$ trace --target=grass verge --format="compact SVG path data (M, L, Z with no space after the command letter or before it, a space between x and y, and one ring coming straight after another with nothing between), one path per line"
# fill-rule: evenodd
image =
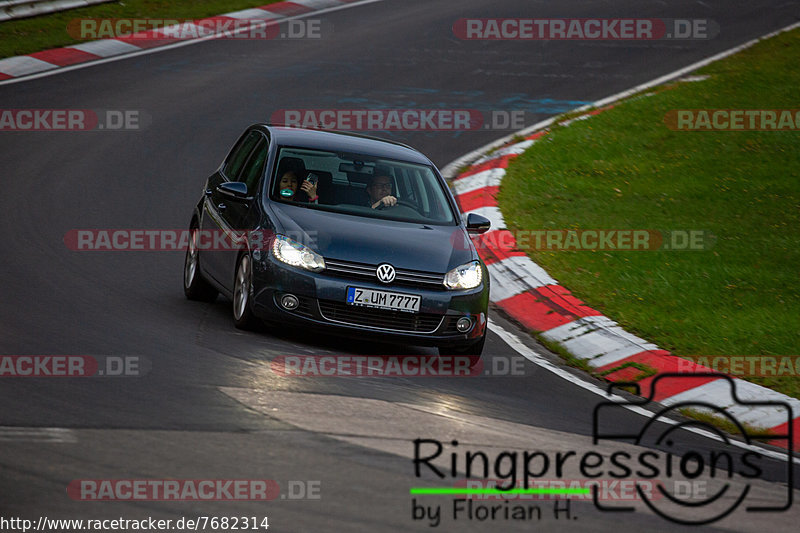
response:
M3 22L0 26L0 58L27 54L52 48L67 46L85 41L72 38L66 29L71 20L83 18L177 18L181 19L209 17L242 9L270 4L280 0L127 0L123 2L114 2L34 17Z
M728 418L705 411L688 408L684 408L678 410L682 415L713 426L733 435L737 435L743 437L742 430L753 440L758 441L768 441L775 437L771 431L756 427L740 421L741 429L733 422Z
M587 251L529 250L529 255L587 303L621 323L627 329L679 355L796 355L800 336L800 161L800 131L673 131L664 124L668 111L683 109L796 109L800 73L795 64L800 51L800 30L777 36L696 72L709 77L703 81L674 83L621 103L595 117L557 128L510 164L498 198L505 219L512 230L573 229L608 229L701 230L716 237L711 248L700 251ZM742 377L800 398L800 378L794 376Z

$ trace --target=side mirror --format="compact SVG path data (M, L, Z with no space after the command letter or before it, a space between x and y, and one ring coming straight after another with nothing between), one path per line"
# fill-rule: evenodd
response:
M247 185L242 182L224 182L217 187L217 191L222 194L238 200L246 200L251 199L248 195Z
M473 234L482 234L486 232L490 229L491 225L490 220L478 214L470 213L467 217L466 228L468 233Z

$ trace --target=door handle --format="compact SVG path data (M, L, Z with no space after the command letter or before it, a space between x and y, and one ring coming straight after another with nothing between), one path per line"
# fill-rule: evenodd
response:
M223 203L219 203L217 207L218 211L222 212L226 210L227 206Z

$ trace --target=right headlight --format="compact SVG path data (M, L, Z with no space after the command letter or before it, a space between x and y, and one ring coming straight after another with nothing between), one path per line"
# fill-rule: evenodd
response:
M450 290L467 289L472 289L479 286L482 280L482 269L479 261L472 261L472 262L461 265L453 269L446 274L442 283Z
M272 247L272 254L279 260L289 265L301 268L315 272L319 272L325 268L324 258L309 248L282 235L275 235Z

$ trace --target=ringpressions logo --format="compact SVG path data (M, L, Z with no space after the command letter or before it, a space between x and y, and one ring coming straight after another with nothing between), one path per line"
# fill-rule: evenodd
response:
M413 467L416 478L431 480L449 480L449 487L465 487L465 480L489 479L503 499L502 503L475 502L468 496L487 492L451 489L437 493L460 496L453 501L452 520L542 520L541 503L508 501L516 496L534 494L543 481L570 480L576 476L595 483L583 483L591 489L591 500L599 511L613 513L632 512L631 498L603 498L601 489L616 480L635 486L636 499L664 520L687 525L702 525L718 521L742 507L745 512L783 512L791 506L793 485L791 453L794 441L791 422L784 433L762 432L740 422L729 411L744 408L785 412L787 423L793 419L791 405L777 401L744 401L737 394L735 381L727 375L712 373L686 375L677 373L659 375L652 379L649 397L629 401L602 401L593 410L593 445L623 442L633 445L615 450L606 446L601 450L537 450L486 452L453 440L444 442L433 438L418 438L413 441ZM687 380L719 380L729 388L731 402L723 407L706 402L677 402L664 407L653 402L657 388ZM785 491L777 502L751 497L752 482L763 475L769 459L760 447L752 445L758 440L778 444L786 450ZM415 520L427 519L431 526L440 524L442 507L414 498L412 510ZM639 428L630 429L630 415L620 411L631 405L655 407ZM556 519L570 517L569 492L565 490L553 502L552 516ZM615 387L639 387L634 382L609 385L609 396ZM686 495L686 486L702 487L702 491ZM697 435L697 430L716 438L712 441ZM704 414L687 418L688 412Z

